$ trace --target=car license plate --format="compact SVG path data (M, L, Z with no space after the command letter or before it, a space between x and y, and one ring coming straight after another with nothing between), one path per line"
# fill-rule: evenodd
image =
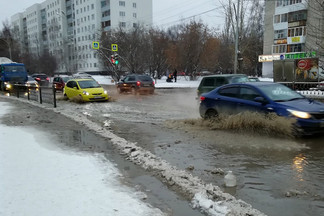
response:
M104 98L100 96L96 96L93 98L98 99Z

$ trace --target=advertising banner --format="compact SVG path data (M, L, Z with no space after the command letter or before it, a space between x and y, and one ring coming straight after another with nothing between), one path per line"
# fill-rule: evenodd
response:
M318 58L306 58L304 59L299 59L295 60L295 69L296 81L301 82L308 82L317 81L319 78L319 73Z

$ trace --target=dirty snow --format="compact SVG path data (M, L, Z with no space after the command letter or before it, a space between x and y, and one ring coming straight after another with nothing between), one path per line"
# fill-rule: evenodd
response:
M0 124L0 135L1 139L0 150L0 168L1 172L0 189L0 215L12 216L19 215L45 215L47 216L54 215L85 216L91 215L100 216L113 215L128 216L139 216L164 215L160 210L152 207L141 200L145 195L121 184L118 179L122 177L117 168L100 154L95 154L68 152L56 149L54 141L49 140L46 135L34 129L25 129L17 127L10 127ZM1 107L0 116L9 111L10 107L6 103L0 102ZM45 142L40 142L36 140L34 134L40 135L44 137ZM20 142L23 137L24 142Z

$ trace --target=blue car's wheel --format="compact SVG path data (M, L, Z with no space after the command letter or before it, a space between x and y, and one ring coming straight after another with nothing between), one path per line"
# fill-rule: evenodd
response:
M217 117L218 115L217 111L213 109L209 109L211 110L207 110L204 117L206 119L212 119Z

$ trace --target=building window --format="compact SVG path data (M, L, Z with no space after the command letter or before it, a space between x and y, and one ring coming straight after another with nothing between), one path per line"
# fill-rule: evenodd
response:
M101 1L101 7L105 7L107 5L106 1Z
M137 28L137 23L133 23L133 28Z
M282 53L286 53L287 45L285 44L283 45L273 45L273 51L272 49L273 54Z
M301 11L290 12L288 15L288 22L293 22L307 20L307 10L299 10Z
M125 1L119 1L119 6L125 7Z
M118 16L125 17L125 12L124 11L120 11L119 14L120 15Z
M288 20L288 14L287 13L285 14L281 14L281 22L287 22Z
M137 14L135 13L133 13L133 17L136 18L137 18Z
M282 29L284 30L278 30L274 31L274 39L282 39L287 38L287 29Z
M274 18L274 23L280 23L280 15L275 15Z
M108 11L104 11L102 14L102 17L105 17L110 16L110 10L106 10Z
M288 31L288 37L304 36L306 35L306 27L302 26L303 27L289 28Z
M91 9L94 9L94 4L91 4Z
M281 23L289 21L288 20L288 15L286 12L285 14L275 15L274 18L274 23Z
M293 45L288 45L287 48L287 53L294 52L304 52L305 50L305 45L303 44L291 44Z
M136 8L137 7L136 3L133 3L133 8Z
M121 27L126 27L126 22L120 22L119 25Z
M285 6L291 5L295 4L302 3L302 0L277 0L276 3L276 7Z

